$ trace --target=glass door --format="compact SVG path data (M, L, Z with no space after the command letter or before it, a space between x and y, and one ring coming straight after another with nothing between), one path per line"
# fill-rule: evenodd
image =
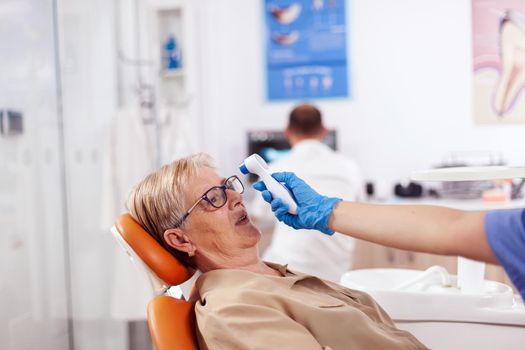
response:
M56 62L54 1L50 0L3 0L0 4L0 234L0 349L70 349L72 334L69 330L70 308L66 230L64 170L61 117L59 111Z

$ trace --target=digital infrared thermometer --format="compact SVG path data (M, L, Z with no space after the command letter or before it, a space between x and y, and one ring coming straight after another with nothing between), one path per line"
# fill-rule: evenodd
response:
M258 175L274 198L279 198L289 206L288 212L293 215L297 215L297 205L288 189L282 184L273 178L269 172L267 163L257 154L253 154L245 159L243 163L239 167L241 173L245 174L252 173Z

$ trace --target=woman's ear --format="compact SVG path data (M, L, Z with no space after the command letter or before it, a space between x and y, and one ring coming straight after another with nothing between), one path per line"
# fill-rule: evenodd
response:
M177 250L187 253L192 254L195 252L195 248L188 236L184 231L179 228L172 228L174 229L169 229L164 232L164 239L168 245L172 247Z

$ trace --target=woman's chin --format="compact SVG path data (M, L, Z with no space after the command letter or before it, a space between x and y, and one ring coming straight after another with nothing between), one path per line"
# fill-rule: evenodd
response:
M250 220L249 222L245 224L238 227L239 231L241 232L242 236L247 236L256 238L257 242L260 240L261 236L261 232Z

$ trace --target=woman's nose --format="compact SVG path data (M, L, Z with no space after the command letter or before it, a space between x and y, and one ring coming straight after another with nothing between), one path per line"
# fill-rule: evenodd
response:
M226 189L227 193L228 204L229 208L233 209L234 207L240 203L242 203L242 194L235 191L234 190Z

